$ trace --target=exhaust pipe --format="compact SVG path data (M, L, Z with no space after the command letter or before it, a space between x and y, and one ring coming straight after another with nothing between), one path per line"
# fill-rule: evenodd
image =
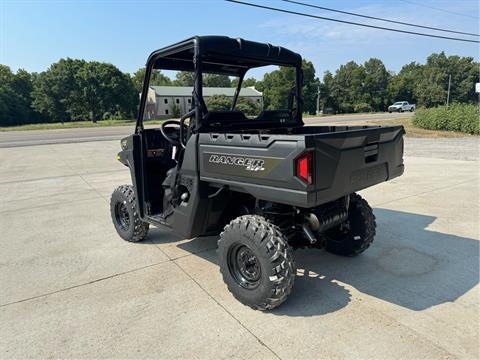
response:
M302 229L306 237L311 244L315 244L317 242L317 238L315 236L307 223L305 223L302 225Z
M315 213L311 212L306 214L305 219L309 226L309 230L312 230L317 233L321 233L344 222L348 219L348 209L343 209L340 211L327 213L322 215L320 218Z

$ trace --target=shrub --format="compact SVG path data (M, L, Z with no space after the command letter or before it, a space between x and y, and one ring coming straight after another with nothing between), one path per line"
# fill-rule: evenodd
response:
M371 112L372 110L371 106L369 104L365 103L356 103L354 106L354 111L355 113L364 112Z
M472 134L480 134L480 114L478 105L468 104L464 104L454 103L450 107L442 106L431 108L418 108L412 121L415 126L426 129L437 130L457 131Z
M128 118L128 117L124 115L119 111L116 111L112 112L105 112L102 116L102 120L119 120L123 119Z
M349 103L341 103L339 106L339 112L342 113L352 113L354 109L353 105Z
M250 116L258 116L261 111L262 110L260 104L256 103L249 99L244 97L239 97L239 98L236 105L236 110L243 112L245 115Z
M226 111L230 110L232 102L232 100L228 97L224 95L215 95L208 97L205 99L205 103L207 107L208 111Z
M232 98L228 97L224 95L214 95L207 98L205 101L208 111L230 111L232 104ZM236 106L236 110L241 111L248 116L254 116L259 114L261 110L260 104L256 104L251 100L247 98L243 97L239 97Z
M174 118L180 118L182 114L181 113L181 108L175 104L171 104L173 105L170 108L171 116Z

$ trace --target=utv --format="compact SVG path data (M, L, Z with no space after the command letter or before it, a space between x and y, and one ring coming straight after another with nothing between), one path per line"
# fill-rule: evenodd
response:
M114 191L111 200L111 215L116 230L124 240L135 242L145 240L150 224L185 238L219 234L218 260L221 273L230 292L242 303L259 310L272 309L284 302L292 289L296 274L292 249L303 247L323 248L332 253L345 256L355 256L366 250L375 238L375 217L368 203L354 192L399 176L403 173L403 126L306 126L302 120L302 59L300 55L282 47L220 36L197 36L153 52L148 59L135 133L123 139L118 159L130 169L133 186L123 185ZM149 96L151 74L159 69L191 72L193 84L190 101L191 109L178 120L166 120L159 128L143 127L144 116L152 101ZM293 86L285 94L284 108L274 110L269 103L255 118L235 109L247 70L272 65L289 68ZM238 79L231 101L231 109L209 110L203 93L205 74L227 75Z

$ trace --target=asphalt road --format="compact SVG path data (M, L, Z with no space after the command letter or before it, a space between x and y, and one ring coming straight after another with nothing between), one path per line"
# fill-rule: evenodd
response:
M153 227L144 243L127 243L119 238L111 224L109 199L113 188L131 181L128 169L114 159L119 147L118 141L91 142L0 148L0 359L50 358L85 359L99 358L224 359L479 359L479 187L478 158L467 161L442 157L453 156L455 148L462 148L461 153L471 153L471 144L461 139L434 139L427 151L422 140L406 138L405 175L361 192L375 210L378 233L371 247L357 258L345 258L314 249L296 250L294 255L298 270L293 291L285 303L273 311L259 312L242 305L228 292L218 268L215 237L180 239Z
M89 142L94 141L99 141L118 140L132 133L134 129L134 125L130 126L102 127L94 128L86 128L64 129L46 130L14 131L0 132L0 148L52 144ZM408 117L412 115L411 113L395 114L382 113L379 114L341 115L313 118L308 118L304 121L309 124L323 124L353 121L357 122L362 121L376 120L396 118L403 116Z

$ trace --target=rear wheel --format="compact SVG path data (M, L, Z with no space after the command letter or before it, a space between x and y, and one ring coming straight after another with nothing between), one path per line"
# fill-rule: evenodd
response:
M257 310L267 310L275 308L285 301L293 287L296 271L292 255L292 250L286 239L277 227L260 216L252 215L245 215L232 220L224 229L220 236L218 244L218 254L220 269L224 280L229 290L237 300Z
M129 242L138 242L143 240L147 235L149 227L149 224L142 221L137 210L134 191L132 186L128 185L122 185L116 189L112 194L110 204L112 220L115 228L120 237Z
M348 218L346 222L332 229L326 231L325 236L326 242L325 246L326 250L332 253L344 256L355 256L366 250L370 245L374 239L376 231L376 226L375 217L371 208L366 201L359 194L351 194L348 214Z

